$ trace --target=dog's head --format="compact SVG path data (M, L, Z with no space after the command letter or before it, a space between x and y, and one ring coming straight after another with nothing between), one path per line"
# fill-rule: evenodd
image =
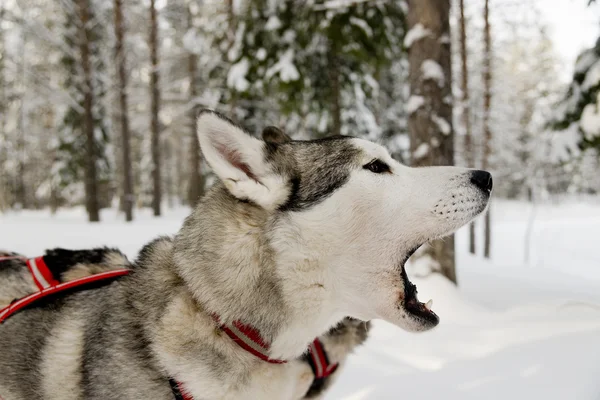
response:
M293 141L277 128L266 128L262 140L252 137L227 119L213 112L203 112L198 119L198 134L204 157L232 196L268 214L265 230L269 244L273 250L277 271L284 283L306 279L306 287L324 287L330 308L337 313L365 320L381 318L410 331L426 330L436 325L439 319L426 305L417 300L415 286L408 280L404 267L405 262L418 247L429 241L449 234L470 221L486 209L492 186L491 176L488 172L450 167L410 168L396 162L382 146L365 140L348 137L336 137L312 141Z

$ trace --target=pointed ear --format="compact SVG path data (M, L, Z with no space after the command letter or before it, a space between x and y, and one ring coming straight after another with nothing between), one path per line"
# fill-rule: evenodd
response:
M275 209L286 201L289 195L289 189L284 177L274 172L272 166L266 161L265 142L251 136L224 116L212 111L205 110L200 113L197 122L197 132L201 149L207 163L224 184L231 194L241 200L249 200L263 208L271 210Z
M267 144L272 145L277 145L285 143L292 141L292 139L280 129L274 126L267 126L263 131L262 135L263 139Z

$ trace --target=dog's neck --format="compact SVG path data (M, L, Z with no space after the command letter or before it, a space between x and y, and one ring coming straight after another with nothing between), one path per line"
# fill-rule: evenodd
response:
M330 293L325 290L322 276L321 261L316 258L296 252L280 254L272 246L273 223L265 212L254 206L240 202L229 195L221 188L217 187L209 192L204 200L187 220L175 240L174 261L180 275L196 301L208 312L217 314L222 322L229 323L238 320L259 330L262 337L271 343L270 357L281 359L295 358L304 352L310 342L344 317L342 310L336 310ZM286 240L280 237L276 240Z

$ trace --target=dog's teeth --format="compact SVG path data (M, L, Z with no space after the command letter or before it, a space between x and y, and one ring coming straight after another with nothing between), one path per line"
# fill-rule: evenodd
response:
M425 305L425 307L427 310L431 310L433 302L431 298Z

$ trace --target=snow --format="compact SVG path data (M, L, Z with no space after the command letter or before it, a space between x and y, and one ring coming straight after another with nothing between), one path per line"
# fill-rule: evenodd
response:
M243 43L244 36L246 35L246 26L245 22L241 22L238 26L237 31L236 29L235 39L233 44L227 53L229 61L235 61L240 55L241 50Z
M594 87L600 84L600 59L592 65L586 74L585 78L581 85L581 89L585 92Z
M365 137L370 140L376 140L380 135L380 129L375 116L371 110L366 106L367 96L358 82L354 84L355 104L357 110L357 114L355 118L359 126L363 127L367 133Z
M258 49L256 56L257 59L261 61L265 60L267 55L267 51L263 48L259 48L261 49Z
M326 398L330 400L379 400L408 398L422 400L533 400L597 400L600 396L600 258L597 251L597 241L600 236L600 200L591 198L587 202L537 205L529 247L529 260L525 262L525 240L528 220L533 210L532 204L495 200L492 204L492 261L485 261L466 252L468 232L464 227L456 237L458 289L440 276L417 277L418 271L409 268L411 279L418 287L420 300L433 299L433 309L440 315L441 324L428 333L412 334L380 321L375 321L369 340L353 354ZM133 259L144 244L157 236L175 234L190 211L186 209L166 209L163 218L153 218L150 210L136 210L136 222L128 225L115 210L102 210L102 224L86 224L84 208L58 212L54 217L47 211L10 212L0 216L0 247L17 251L33 256L50 247L86 248L105 245L118 247Z
M204 41L202 36L197 34L197 31L194 29L189 29L183 37L183 47L190 52L194 54L201 54L204 49Z
M333 10L341 8L349 7L357 4L358 3L367 2L371 0L330 0L326 2L321 6L314 6L315 11L316 10Z
M272 77L276 74L280 74L280 79L284 82L294 81L300 78L300 75L298 71L293 62L294 60L294 49L288 49L280 58L278 62L267 70L265 75L266 79L270 79Z
M586 105L582 112L580 123L581 128L583 131L586 139L591 140L600 135L600 111L599 104L600 98L600 92L597 97L596 103L591 103Z
M432 114L431 118L434 123L438 126L438 128L442 134L446 136L450 135L451 131L451 127L447 120L438 116L437 114Z
M368 24L367 22L362 19L354 17L350 17L350 23L362 29L368 37L370 37L374 34L371 28Z
M283 35L283 42L286 43L291 44L289 45L294 44L294 43L296 39L296 32L293 30L289 29L285 31Z
M406 107L406 112L410 115L417 111L418 109L424 105L425 101L424 97L415 95L411 95L407 102Z
M392 153L396 153L403 152L408 150L410 146L410 140L408 135L393 135L392 140L387 143L389 149Z
M577 60L575 65L574 70L576 74L584 73L586 71L598 60L598 56L593 49L585 51L581 54Z
M413 154L414 158L416 159L420 159L427 155L429 151L430 147L428 143L421 143L415 150Z
M267 32L268 31L279 29L282 25L282 22L280 21L278 17L273 15L274 16L269 17L269 19L266 24L264 28Z
M568 128L562 131L554 132L546 132L551 135L552 135L551 140L549 159L554 162L565 162L571 159L571 156L578 155L580 151L579 144L580 140L579 123L575 122L570 124Z
M424 80L432 80L436 82L439 87L443 87L445 83L445 76L442 67L437 62L433 60L427 59L422 62L421 67L421 71Z
M236 91L241 92L248 90L250 84L246 77L250 67L250 64L247 58L243 58L238 62L232 65L228 73L227 80L227 86L235 89Z
M404 41L404 45L407 49L411 47L413 43L426 37L431 35L432 32L424 27L421 23L418 23L409 30L406 35Z

